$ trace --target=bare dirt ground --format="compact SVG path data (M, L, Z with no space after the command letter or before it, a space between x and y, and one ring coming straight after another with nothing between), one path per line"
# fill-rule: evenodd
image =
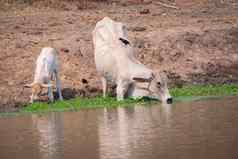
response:
M61 63L61 70L60 75L63 87L63 94L65 98L71 98L77 96L93 96L101 93L101 85L100 80L95 70L92 37L91 33L97 21L106 16L108 16L115 20L124 22L128 27L130 39L135 47L137 51L136 55L141 62L156 70L163 70L167 72L171 85L196 84L207 84L238 83L238 2L234 1L216 1L196 0L192 2L188 0L178 0L172 3L179 9L168 8L160 5L155 1L145 1L143 2L131 1L108 3L93 3L88 9L84 9L74 4L68 4L63 7L58 8L56 7L52 8L43 6L32 5L21 7L16 7L9 9L1 9L0 14L0 111L15 111L21 106L29 100L30 90L22 88L24 84L32 82L33 78L35 63L37 57L42 47L49 46L54 47L58 50Z

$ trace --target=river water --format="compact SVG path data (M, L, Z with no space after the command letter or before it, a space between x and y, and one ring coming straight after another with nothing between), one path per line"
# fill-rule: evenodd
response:
M74 112L53 113L39 114L30 114L0 117L0 159L238 159L238 97L228 97L220 99L213 99L185 102L176 102L172 105L161 105L161 104L146 106L138 106L125 108L97 109L87 109Z

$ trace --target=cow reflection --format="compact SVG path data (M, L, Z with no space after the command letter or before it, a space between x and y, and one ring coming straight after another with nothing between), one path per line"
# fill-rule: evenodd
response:
M167 138L162 138L168 133L167 128L170 122L167 112L164 107L157 106L149 108L138 106L139 107L134 107L111 109L104 109L104 113L102 121L99 126L100 146L100 158L119 158L123 156L124 159L129 159L136 158L136 159L152 157L160 156L158 155L151 156L150 152L160 153L163 155L164 152L159 152L158 147L169 143ZM161 148L160 151L165 151Z

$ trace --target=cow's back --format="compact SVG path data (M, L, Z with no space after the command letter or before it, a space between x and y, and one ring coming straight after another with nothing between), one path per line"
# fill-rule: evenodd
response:
M58 65L58 59L57 54L58 54L56 50L56 49L48 47L44 47L46 48L43 48L37 60L37 64L42 64L46 62L49 66L47 67L50 67L52 69L57 69Z
M36 64L35 76L35 80L39 80L46 79L50 78L52 76L53 72L58 70L58 65L57 52L54 48L46 47L42 49L40 54L37 59Z

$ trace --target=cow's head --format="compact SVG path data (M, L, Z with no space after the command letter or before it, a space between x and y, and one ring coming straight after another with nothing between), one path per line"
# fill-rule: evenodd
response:
M148 87L142 88L148 91L148 97L149 97L160 100L164 103L171 104L172 102L172 98L169 92L167 84L167 77L165 73L159 72L161 73L153 73L150 78L148 78L134 77L133 80L137 82L144 82L148 83L147 86Z
M34 83L30 83L32 84L28 84L24 85L24 87L29 88L31 88L32 92L32 95L30 97L30 102L32 103L35 101L33 100L38 100L40 96L43 89L43 88L47 88L53 86L50 84Z

